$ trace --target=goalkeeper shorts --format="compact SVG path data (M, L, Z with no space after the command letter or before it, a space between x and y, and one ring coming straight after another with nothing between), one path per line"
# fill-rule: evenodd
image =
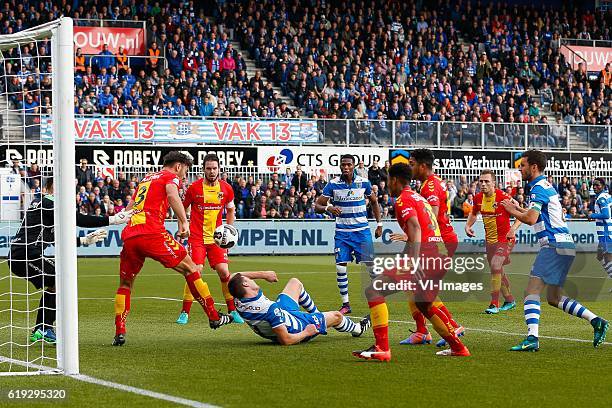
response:
M9 268L14 275L29 281L34 285L36 289L41 289L55 286L55 264L53 260L47 258L39 251L29 251L27 253L20 251L12 251L9 258Z

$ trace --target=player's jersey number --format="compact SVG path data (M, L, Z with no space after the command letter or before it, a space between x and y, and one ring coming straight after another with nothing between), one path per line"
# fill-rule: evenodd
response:
M133 207L136 213L131 219L130 225L135 225L142 224L146 222L146 215L144 211L143 211L145 203L150 187L151 181L150 181L139 184Z
M439 228L437 221L437 218L433 212L433 210L430 204L426 202L424 202L424 207L430 219L430 226L429 226L432 231L436 231L436 232L440 233Z
M431 229L436 231L437 235L440 235L439 225L437 221L437 217L433 214L433 209L430 204L426 202L424 206L425 210L429 216L430 220L430 224L429 226ZM437 243L438 254L441 256L448 256L448 251L446 247L442 241Z
M146 198L149 188L150 182L145 182L147 183L143 183L139 186L134 205L135 208L141 210L144 206L144 202Z

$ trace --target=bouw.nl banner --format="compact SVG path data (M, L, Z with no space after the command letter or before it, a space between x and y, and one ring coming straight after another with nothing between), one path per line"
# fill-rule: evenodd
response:
M77 142L92 143L106 142L131 143L152 142L157 143L242 143L253 144L264 143L287 144L318 143L319 139L316 121L305 120L293 121L284 121L278 120L270 121L191 119L167 119L115 118L102 118L80 117L75 119L75 133ZM51 140L52 136L51 120L44 117L41 121L41 137L45 140Z
M122 46L126 51L128 55L144 55L146 51L145 46L145 30L142 28L126 28L104 27L90 27L74 26L74 40L75 48L81 48L84 54L97 54L101 52L106 43L110 52L114 53L118 52L119 47Z
M577 70L579 63L585 63L586 67L589 72L598 72L605 69L606 64L612 62L612 48L608 47L596 47L584 46L569 45L561 47L560 50L568 62Z

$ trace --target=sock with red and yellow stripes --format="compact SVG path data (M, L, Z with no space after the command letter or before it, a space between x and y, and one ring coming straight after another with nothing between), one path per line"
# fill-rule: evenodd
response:
M126 334L126 320L130 310L130 299L131 291L129 288L119 287L116 293L114 302L115 316L116 335L122 334Z
M233 297L229 292L228 283L230 279L230 275L228 274L226 278L220 278L221 280L221 286L225 301L227 305L228 311L230 313L235 310L234 298Z
M453 319L452 315L441 300L437 297L436 299L433 303L434 306L441 311L447 316L449 321L453 328L455 328L455 329L459 327L459 324Z
M188 284L186 283L185 282L184 288L182 306L182 311L188 314L190 313L191 307L193 303L194 299Z
M383 297L382 297L368 302L373 330L376 340L376 344L382 351L389 351L388 328L389 315L386 303Z
M502 282L502 275L503 271L495 270L491 270L491 302L490 304L496 307L499 307L499 298Z
M428 328L427 330L425 316L420 312L416 306L415 302L413 300L409 300L408 303L411 315L415 321L416 325L416 332L424 334L428 334Z
M204 311L210 320L213 321L219 320L219 315L214 306L214 301L210 293L208 286L201 278L201 274L198 272L193 272L185 277L185 278L191 292L195 300L203 307Z
M505 302L514 302L515 300L511 292L510 287L510 283L505 272L502 271L501 282L501 291L502 295L504 298Z
M453 351L460 351L465 347L455 334L454 329L447 315L437 307L432 304L427 311L426 316L431 323L435 330L447 343Z

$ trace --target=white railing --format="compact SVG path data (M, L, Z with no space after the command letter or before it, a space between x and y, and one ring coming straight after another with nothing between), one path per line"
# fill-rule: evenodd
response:
M612 47L612 40L592 40L588 39L568 38L559 38L559 45L575 45L579 46L600 47L605 47L609 48Z
M307 118L297 119L202 117L186 116L175 117L169 116L115 116L114 118L127 120L138 120L175 119L178 125L189 122L206 124L217 120L247 122L284 122L297 125L301 123L316 124L308 130L317 132L317 136L300 143L305 145L309 143L328 145L361 146L453 148L455 147L498 150L539 148L547 150L570 151L612 151L612 125L572 125L561 123L533 124L486 122L414 121L355 119L319 119ZM243 141L237 140L227 141L219 140L216 144L276 144L263 141ZM96 116L77 115L77 118L102 118L100 115ZM139 141L139 143L155 143L155 137L147 141ZM197 137L189 139L189 143L199 143ZM104 140L88 140L92 143L104 143ZM160 129L160 133L168 134L166 130ZM185 140L177 140L179 144ZM113 118L111 115L103 118ZM203 139L201 143L208 141Z

